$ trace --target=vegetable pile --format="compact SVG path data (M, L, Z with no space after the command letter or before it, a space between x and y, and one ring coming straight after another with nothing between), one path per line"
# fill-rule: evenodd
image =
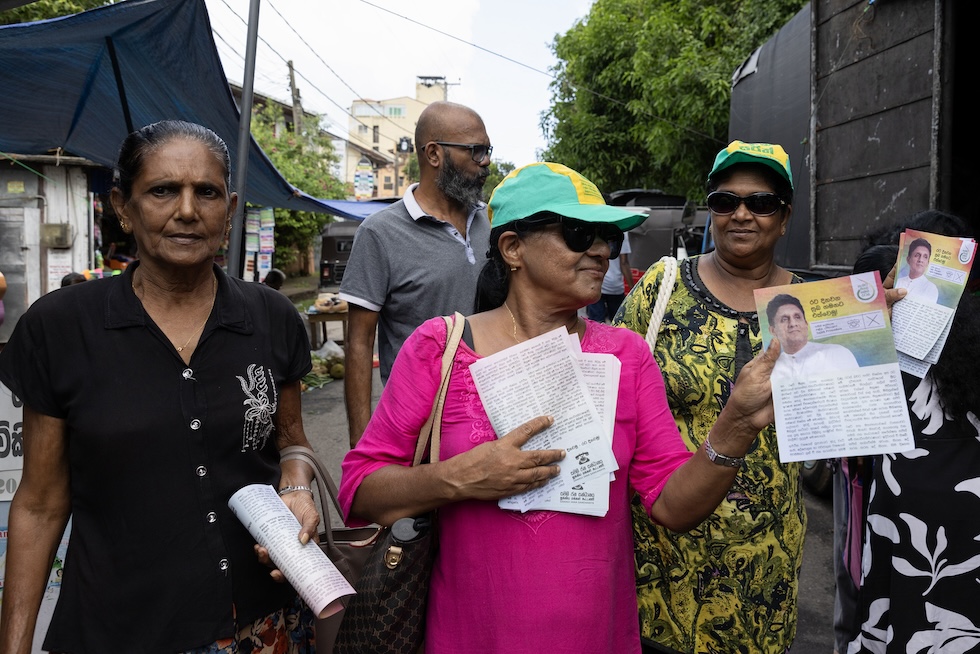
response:
M345 370L344 365L344 361L342 357L335 357L325 358L318 356L315 352L311 352L313 366L311 370L301 381L301 387L302 391L319 388L331 382L335 379L343 379Z

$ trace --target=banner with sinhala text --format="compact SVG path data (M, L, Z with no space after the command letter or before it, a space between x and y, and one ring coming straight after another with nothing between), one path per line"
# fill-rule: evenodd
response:
M22 431L23 413L22 402L7 388L0 383L0 605L2 607L5 572L10 503L20 481L23 464L23 440ZM39 613L32 650L32 654L42 652L41 644L50 621L59 594L63 566L66 555L71 526L70 521L57 551Z

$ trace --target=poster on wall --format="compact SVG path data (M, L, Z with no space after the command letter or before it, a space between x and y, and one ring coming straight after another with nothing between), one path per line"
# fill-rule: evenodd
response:
M375 177L371 163L366 157L362 157L355 170L354 177L354 182L355 200L361 200L369 199L374 196Z
M23 413L22 402L4 385L0 383L0 607L2 607L6 563L10 502L20 481L23 462L23 442L22 431ZM70 520L57 550L39 612L34 638L32 653L41 653L43 638L51 619L60 590L62 574L71 528Z
M72 251L69 249L48 249L47 254L47 266L48 270L47 275L48 285L47 287L49 291L60 287L62 278L73 271L72 260Z
M6 386L0 384L0 502L9 502L12 498L17 486L20 482L23 456L22 419L23 414L22 403Z
M259 251L265 253L272 253L274 250L274 227L270 226L260 228L259 237Z
M260 252L257 256L257 273L258 277L257 281L262 282L264 281L267 275L272 268L272 254Z
M260 229L265 228L273 228L275 224L275 216L273 207L262 207L259 211L260 220L259 221Z
M45 651L42 647L43 640L51 621L60 591L63 570L67 552L69 538L71 530L70 520L56 552L48 582L40 606L33 641L32 654L40 654ZM2 501L0 505L0 607L2 607L5 572L10 502Z

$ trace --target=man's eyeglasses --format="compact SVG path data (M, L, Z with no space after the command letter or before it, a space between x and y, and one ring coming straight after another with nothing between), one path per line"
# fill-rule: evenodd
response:
M470 150L472 160L476 163L482 163L484 159L490 157L493 150L492 146L480 144L469 144L449 142L433 141L438 145L466 149Z
M620 255L624 237L623 231L615 225L607 223L595 223L578 220L557 215L551 215L542 219L525 219L518 222L525 231L530 228L558 223L561 227L561 232L566 245L573 252L584 252L591 248L597 236L610 247L609 260L617 259Z
M756 216L769 216L775 214L786 203L774 193L762 192L751 194L747 196L740 196L734 193L726 191L716 191L708 194L706 202L708 209L713 213L720 215L726 215L734 213L738 208L740 204L744 203L746 208Z

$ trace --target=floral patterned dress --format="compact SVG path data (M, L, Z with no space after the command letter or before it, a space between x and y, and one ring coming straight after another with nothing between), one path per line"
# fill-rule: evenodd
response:
M866 536L862 560L862 583L858 608L863 622L859 636L848 646L847 653L956 654L980 651L980 420L971 412L964 419L952 420L942 409L929 376L922 380L904 374L916 447L908 452L883 456L877 461L870 492Z
M759 434L728 494L711 516L687 533L675 533L652 523L634 503L633 519L640 627L643 640L682 652L782 654L791 646L796 630L798 579L806 521L799 463L779 463L775 430L772 426ZM699 448L726 403L741 364L762 349L758 316L738 313L713 297L697 276L697 257L680 262L674 290L667 307L654 354L663 374L669 403L684 442L692 452ZM614 322L645 335L664 271L662 262L652 266L624 302Z

